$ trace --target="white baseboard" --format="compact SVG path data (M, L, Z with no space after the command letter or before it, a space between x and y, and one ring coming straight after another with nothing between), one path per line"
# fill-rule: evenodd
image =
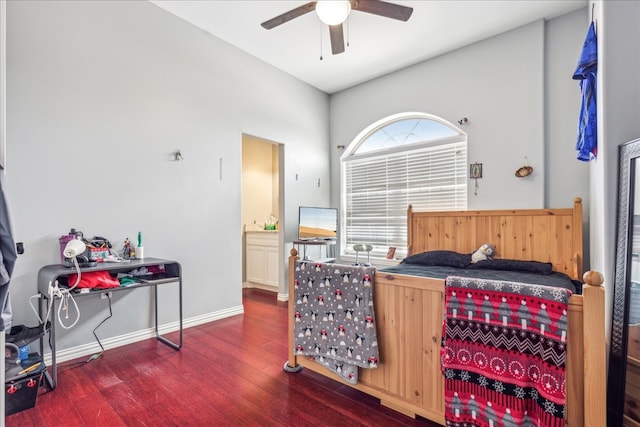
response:
M265 290L273 292L277 292L277 301L288 302L288 293L282 293L278 292L278 287L266 285L261 284L252 282L243 282L242 287L245 288L253 288Z
M154 328L149 328L122 335L105 339L100 341L105 350L116 348L125 345L151 338L155 338L155 332ZM183 329L237 315L244 313L243 305L202 315L183 320ZM57 363L95 354L101 351L100 345L96 342L57 351ZM158 329L160 335L162 335L179 330L179 321L166 324L160 325ZM44 361L46 365L51 365L51 352L44 354Z
M252 288L264 290L272 292L278 292L278 286L272 285L263 284L254 282L243 282L242 287L245 288Z

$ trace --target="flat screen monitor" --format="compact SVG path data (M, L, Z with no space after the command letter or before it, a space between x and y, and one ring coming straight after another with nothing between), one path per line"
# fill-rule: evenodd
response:
M298 236L299 240L313 240L336 239L337 235L338 221L338 210L335 208L305 207L301 206L299 209L299 219Z

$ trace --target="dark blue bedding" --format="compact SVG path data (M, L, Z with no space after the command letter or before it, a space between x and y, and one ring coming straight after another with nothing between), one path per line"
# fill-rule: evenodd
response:
M410 264L403 263L390 267L378 268L376 273L390 273L426 277L439 278L444 279L449 276L458 276L478 278L482 279L510 281L538 285L558 287L570 290L572 293L581 294L582 288L582 283L576 280L572 280L568 275L558 272L553 272L550 274L541 274L513 271L468 268L460 268L448 266L441 266Z

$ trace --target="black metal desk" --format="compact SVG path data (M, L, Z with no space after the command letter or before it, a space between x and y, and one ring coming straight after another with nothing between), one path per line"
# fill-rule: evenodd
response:
M79 298L89 295L94 295L109 292L120 292L145 287L153 287L154 299L154 314L156 338L176 350L182 347L183 337L182 286L182 275L180 263L170 260L154 258L144 258L122 263L100 263L95 266L81 268L81 273L100 271L107 271L114 274L130 272L141 267L158 266L163 265L165 273L162 278L154 279L147 279L143 282L130 285L125 287L95 290L85 293L73 291L73 298ZM59 279L76 273L76 268L68 268L58 264L46 266L40 269L38 276L39 305L38 310L41 319L46 310L47 304L51 304L50 314L51 318L51 324L49 334L51 349L51 375L45 371L46 379L51 389L56 388L57 378L56 345L56 337L55 333L57 318L56 297L51 297L49 293L49 286L54 284ZM179 289L178 303L179 307L179 342L175 343L160 335L158 329L158 297L157 286L165 283L178 283ZM44 337L40 337L40 352L44 356Z

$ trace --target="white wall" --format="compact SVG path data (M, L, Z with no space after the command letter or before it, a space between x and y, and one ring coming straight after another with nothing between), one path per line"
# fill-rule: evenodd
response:
M589 163L576 160L577 125L581 94L578 81L572 79L580 54L586 33L588 21L588 14L585 8L546 22L545 47L545 80L544 84L545 100L544 106L545 118L545 157L547 166L545 170L545 207L568 207L575 196L582 197L586 223L588 222L589 200Z
M616 275L615 268L618 174L618 146L623 143L640 137L640 1L626 1L608 0L593 2L598 40L598 133L599 157L591 166L591 177L590 186L592 203L590 228L591 236L591 259L593 268L603 273L605 279L607 318L606 326L610 329L613 298L613 287Z
M609 329L614 279L618 166L618 144L640 137L640 1L608 0L593 1L599 47L598 105L599 156L596 161L585 163L576 160L575 143L580 97L578 83L572 79L591 17L591 6L545 22L544 32L536 31L537 23L509 32L331 96L332 204L339 207L340 169L338 145L348 145L359 132L370 124L393 113L418 110L433 113L453 122L464 116L469 117L471 123L463 129L469 133L469 162L480 161L489 172L518 162L517 150L503 151L492 136L509 134L525 136L512 139L512 143L523 151L543 152L544 165L540 167L531 161L538 175L533 192L521 191L511 183L481 179L478 197L469 195L469 208L499 208L531 203L532 207L569 207L575 196L582 197L584 205L585 231L584 267L601 271L605 278L607 318L606 325ZM534 62L543 61L532 66L532 70L544 70L544 80L529 80L530 72L513 75L515 58L512 53L519 50L533 53ZM479 124L473 102L476 98L485 100L483 107L489 112ZM497 88L478 77L478 72L498 76L503 84ZM532 124L539 131L544 128L544 139L527 137L527 126ZM519 120L526 111L532 111L531 122L523 125ZM537 56L540 42L544 47L543 57ZM493 159L489 164L482 153L490 153ZM538 93L544 93L544 103L538 104ZM510 94L512 102L506 103L499 100ZM482 133L476 131L480 126L490 128ZM494 195L501 200L492 200L487 194ZM469 83L477 83L472 91Z
M588 167L575 159L575 133L580 96L576 81L571 80L584 36L586 11L582 9L549 22L538 21L333 95L331 99L332 203L339 207L341 150L335 149L336 145L349 145L358 134L372 123L397 112L418 111L435 114L455 124L463 117L469 118L469 124L460 126L468 135L468 161L483 163L483 178L478 181L478 195L474 195L473 184L469 183L469 209L571 207L575 196L580 196L588 203ZM535 174L526 178L515 178L514 171L523 165L525 155Z
M581 95L578 81L572 79L580 54L586 33L589 18L586 7L546 22L545 45L545 110L545 207L569 207L573 197L581 197L583 202L583 234L583 268L590 268L590 247L589 214L590 210L589 173L589 162L578 161L576 157L577 127Z
M328 183L328 96L194 27L150 3L138 1L97 2L93 1L63 2L25 1L7 3L7 163L6 186L16 240L25 242L26 253L18 259L11 286L16 325L37 323L26 300L36 292L37 274L42 266L59 262L58 237L74 226L89 235L105 235L120 247L123 239L144 232L145 255L180 260L184 274L184 318L200 319L241 309L241 144L243 132L284 144L284 171L283 186L285 218L280 218L286 240L296 237L297 207L301 200L315 204L329 200L329 186L316 186L318 176ZM97 331L103 339L148 328L151 324L149 292L141 290L115 296L114 317ZM95 342L91 330L107 315L106 302L83 300L81 321L72 334L60 332L59 350ZM175 321L174 300L162 307L161 323ZM181 148L184 160L176 163L170 153Z
M469 185L469 207L473 209L509 207L540 207L543 202L543 176L540 172L544 170L543 145L543 54L544 26L541 20L503 35L486 40L333 95L331 99L332 149L336 144L347 145L368 125L392 114L408 111L419 111L433 114L454 123L466 116L470 122L460 128L468 134L468 161L483 163L483 177L479 182L478 196L473 195L473 188ZM343 152L334 149L332 153L333 195L339 194L339 157ZM525 156L537 172L525 180L514 177L515 170L522 166Z
M470 161L484 162L485 174L477 196L470 195L470 207L568 206L577 194L590 205L591 263L611 284L614 237L617 145L640 134L638 43L640 27L639 3L622 1L597 2L602 69L600 90L607 88L602 104L608 106L601 131L602 157L585 170L564 143L573 148L579 95L576 82L570 80L588 24L586 10L578 11L547 23L538 22L334 95L331 100L331 144L329 140L329 103L326 95L254 59L146 2L9 2L7 3L7 163L6 186L16 240L25 242L26 253L19 257L11 287L16 323L36 323L26 299L35 292L38 268L58 261L57 238L72 226L91 234L105 234L116 243L140 230L144 231L147 255L178 259L183 265L185 277L185 317L190 318L236 309L241 303L241 142L243 133L282 143L283 177L279 185L285 214L280 223L285 243L295 239L298 205L339 206L339 144L348 144L368 124L399 111L426 111L454 121L469 116ZM149 300L142 290L115 301L113 318L100 329L100 336L109 337L149 327ZM90 330L107 314L103 303L87 301L81 326L60 341L61 349L94 341ZM510 178L525 154L537 172L529 182ZM171 152L181 148L186 160L172 163ZM591 173L591 193L583 194ZM224 159L221 181L218 159Z

